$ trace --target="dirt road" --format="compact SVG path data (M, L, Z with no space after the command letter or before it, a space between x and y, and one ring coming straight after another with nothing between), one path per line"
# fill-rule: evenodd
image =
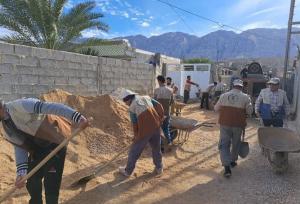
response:
M131 178L126 179L117 173L117 167L122 164L125 164L126 155L116 162L96 178L85 185L70 189L63 188L61 192L61 203L68 204L88 204L105 203L109 204L140 203L164 203L162 204L201 203L229 204L236 203L300 203L300 197L299 193L300 187L300 155L291 155L290 160L290 167L287 173L283 175L277 175L273 174L266 159L261 155L260 150L257 144L257 137L256 132L258 125L255 121L250 121L246 130L246 140L250 142L250 155L245 159L238 160L238 166L233 169L233 176L229 179L223 178L222 173L217 146L219 134L217 126L213 128L202 128L195 131L191 136L188 142L181 146L175 147L164 155L164 166L165 170L163 175L159 177L152 174L153 166L148 153L143 154L142 159L138 161L137 167L134 174ZM186 117L193 118L201 121L210 120L216 121L216 114L210 111L206 112L200 111L197 106L193 105L187 108L183 114ZM24 196L19 196L6 203L22 203L28 198ZM69 179L67 174L64 179Z

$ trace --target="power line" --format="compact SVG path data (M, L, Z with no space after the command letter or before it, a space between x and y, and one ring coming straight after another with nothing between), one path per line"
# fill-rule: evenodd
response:
M170 6L170 7L174 12L177 16L178 14L178 16L183 23L184 23L186 27L192 31L192 33L196 34L193 29L189 26L182 16L176 11L174 7Z
M210 22L215 24L220 27L226 27L240 32L244 32L244 30L238 28L227 24L224 24L214 19L208 18L209 17L202 16L193 12L187 10L183 8L177 6L168 2L167 2L160 0L155 0L161 3L177 9L189 14L197 17ZM255 33L257 36L262 38L274 41L275 40L277 41L278 39L274 39L268 38L264 36L260 35L256 33Z

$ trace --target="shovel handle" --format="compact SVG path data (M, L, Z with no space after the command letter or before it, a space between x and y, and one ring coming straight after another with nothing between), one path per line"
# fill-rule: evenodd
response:
M76 136L81 130L81 129L77 128L79 129L75 129L71 136L63 140L63 142L61 143L50 153L36 166L25 176L20 180L20 182L24 182L33 176L43 165L47 162L59 151L68 144L68 142ZM17 188L16 186L12 187L12 188L0 195L0 203L7 199Z
M127 151L131 146L131 145L124 147L122 150L111 159L106 163L104 165L96 167L95 172L94 170L94 175L95 175L99 173L105 168L118 158L118 157Z

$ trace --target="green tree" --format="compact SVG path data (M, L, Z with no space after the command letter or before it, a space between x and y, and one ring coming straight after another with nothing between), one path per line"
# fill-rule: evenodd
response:
M77 41L82 37L81 32L87 29L98 29L102 31L107 31L109 26L99 20L104 16L102 14L94 11L96 5L94 1L90 1L78 4L71 8L68 12L64 12L64 6L67 4L68 0L0 0L0 26L14 32L13 33L2 38L0 40L12 43L59 50L72 51L84 53L89 46L101 45L107 43L103 39L91 38L85 40Z
M191 59L184 59L183 62L184 63L196 64L197 63L212 63L209 59L205 58L193 58Z

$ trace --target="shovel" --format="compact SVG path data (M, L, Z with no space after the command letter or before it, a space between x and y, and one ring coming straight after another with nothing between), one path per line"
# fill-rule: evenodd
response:
M111 159L104 164L105 165L99 164L95 166L95 167L90 170L83 170L81 175L81 172L80 175L76 177L77 178L69 182L69 184L67 184L67 187L74 187L77 185L84 184L96 177L97 173L98 174L108 166L114 161L121 155L127 151L130 147L130 145L124 148L117 154Z
M63 140L63 142L61 143L49 154L36 166L25 176L24 176L20 182L24 182L30 178L46 163L59 151L68 144L68 142L78 134L81 130L81 129L77 128L79 129L75 129L71 136ZM7 199L10 195L16 191L17 187L16 186L12 187L12 188L0 195L0 203Z

